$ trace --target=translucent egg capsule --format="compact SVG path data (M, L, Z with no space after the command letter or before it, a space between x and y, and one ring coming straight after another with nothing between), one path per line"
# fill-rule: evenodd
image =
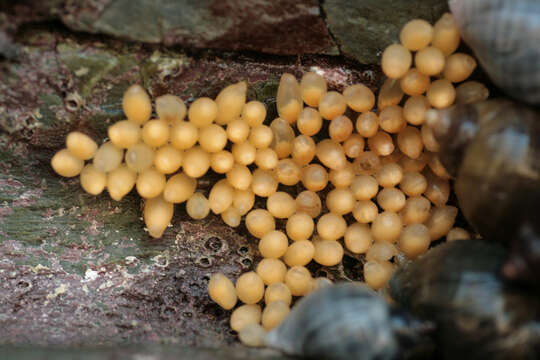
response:
M399 184L402 191L408 196L414 197L415 196L419 196L425 192L427 188L427 181L425 177L421 174L417 172L409 172L404 174L402 179Z
M432 106L438 109L446 108L453 104L456 96L456 92L454 87L450 81L446 79L441 79L433 81L427 90L426 96L431 105Z
M273 138L270 146L277 153L279 160L287 157L291 154L292 146L291 144L295 137L294 131L286 120L279 118L275 118L270 125L270 127L273 133Z
M260 125L262 125L266 117L266 106L262 103L258 101L251 101L247 103L243 108L241 117L244 121L248 123L249 126L254 127Z
M304 135L300 135L294 139L292 143L292 147L291 151L292 159L299 165L307 165L312 161L315 156L316 152L316 145L314 140L310 137Z
M246 141L249 135L250 129L250 125L244 120L239 118L230 121L227 125L226 131L228 139L234 143L240 143Z
M400 84L401 88L405 94L412 96L421 95L426 91L430 84L430 80L429 76L422 73L416 69L412 67L400 80Z
M405 205L406 199L404 193L400 190L396 188L389 187L383 189L378 193L377 198L377 202L381 208L387 211L396 212L400 211Z
M156 98L155 103L156 107L156 111L158 118L167 122L171 124L174 124L180 121L184 120L185 116L186 116L187 108L183 100L177 96L168 94Z
M267 170L258 169L253 172L251 187L254 194L261 197L269 197L277 191L278 186L278 182L275 176L272 172Z
M261 325L257 324L249 324L240 331L238 335L239 339L245 346L252 347L261 347L265 345L265 339L267 335L267 331Z
M330 191L327 195L326 200L326 204L330 212L340 215L344 215L352 212L356 204L356 199L353 194L351 190L347 188L338 188Z
M264 328L268 331L278 326L286 317L290 311L289 305L282 301L278 300L271 303L267 305L263 312L262 317L262 324Z
M301 266L295 266L288 270L285 278L285 282L291 291L292 296L304 296L311 292L312 286L312 277L309 271L305 267Z
M366 260L371 261L388 261L398 254L398 251L395 246L391 243L383 241L375 241L369 249L366 254Z
M230 171L234 165L235 160L233 155L230 151L222 150L215 153L210 154L210 166L215 173L224 174Z
M353 194L357 200L369 200L374 197L378 193L379 185L377 181L373 176L365 175L358 175L353 181L351 185L351 189Z
M454 53L447 58L443 73L444 78L454 83L463 81L467 79L472 73L476 67L477 63L475 59L471 56L467 54L461 53Z
M344 235L347 228L347 224L343 217L337 214L331 213L327 213L319 218L317 225L317 232L323 239L328 240L336 240L340 238Z
M238 164L245 165L250 165L255 161L257 150L249 141L243 141L245 142L233 144L231 151L233 155L234 159Z
M227 133L220 125L212 124L200 129L199 142L200 145L203 150L209 153L214 153L223 150L227 143Z
M329 134L331 139L338 142L342 142L349 138L354 128L352 121L345 115L341 115L334 118L330 121L329 130Z
M338 143L329 139L321 140L317 145L317 149L316 153L318 158L324 166L330 169L339 169L343 167L347 164L347 160L344 152L342 146Z
M97 170L93 164L87 164L82 170L80 174L80 182L83 189L88 193L93 195L97 195L101 193L104 189L106 185L107 179L107 175L103 172Z
M190 122L198 128L202 128L212 124L216 118L218 113L218 107L216 103L211 99L206 97L202 97L197 99L193 102L189 108L188 113L188 117Z
M432 210L431 215L425 224L428 228L431 241L437 240L446 235L452 228L454 224L458 211L457 207L451 206L439 206L441 207L436 207Z
M217 112L216 123L222 125L228 124L229 123L240 116L246 101L246 97L247 85L245 81L242 81L228 86L221 90L214 101L217 105Z
M320 198L316 193L312 191L306 190L298 194L296 198L297 210L299 212L303 212L307 214L313 218L317 217L320 213L322 208L322 204Z
M464 240L468 240L472 237L471 236L468 231L462 228L458 227L453 227L448 233L446 237L447 242L448 241Z
M245 215L248 211L252 209L255 200L255 196L251 189L243 190L235 189L235 194L233 200L233 207L237 209L241 215Z
M66 140L66 146L70 153L76 157L82 160L89 160L94 157L97 150L97 145L89 136L85 134L80 132L75 131L68 134Z
M240 213L237 209L231 206L221 213L221 217L225 224L226 224L231 227L236 227L240 225L242 219L241 218L242 215Z
M395 242L398 238L402 228L402 221L399 215L393 212L386 211L377 215L371 226L372 235L375 241L380 241Z
M135 184L137 177L137 173L125 165L121 165L107 174L107 183L106 187L110 195L113 200L119 201L132 190Z
M283 283L287 269L286 265L280 260L273 258L265 258L260 261L256 269L256 273L260 276L263 281L265 285L270 285L274 283Z
M275 230L275 221L273 216L267 210L261 209L257 209L249 212L246 217L245 221L246 227L250 233L257 238L261 238L265 235L271 231Z
M402 220L404 224L423 223L429 218L431 209L431 204L429 200L422 196L414 196L407 199L403 208L400 213Z
M333 240L323 240L315 243L315 251L313 257L314 261L324 266L333 266L338 264L342 261L344 252L342 245L338 242Z
M132 85L124 92L122 101L122 105L123 111L127 118L132 121L138 124L143 124L150 119L152 108L151 102L149 97L145 90L139 85Z
M388 106L397 105L400 103L404 95L400 83L397 79L388 78L384 82L380 89L378 94L377 105L379 110L381 110ZM407 68L404 73L409 69Z
M110 140L116 147L121 148L129 148L133 146L138 143L141 137L141 130L140 125L132 121L128 120L124 120L115 123L108 128L108 135Z
M163 195L165 200L172 203L179 203L183 202L187 200L194 194L197 184L197 180L188 176L184 173L180 173L172 176L168 180L163 191Z
M100 171L105 172L109 172L115 169L121 164L123 156L123 151L115 146L110 142L106 142L100 146L94 156L93 161L94 166Z
M356 129L359 134L364 137L367 138L374 136L377 132L379 127L379 119L377 115L373 112L365 112L367 113L360 114L357 119L355 126Z
M54 171L58 174L64 177L72 177L76 176L80 174L84 166L84 161L75 156L67 149L62 149L55 154L51 160L51 165Z
M166 121L159 119L155 119L147 122L143 127L141 134L142 140L148 145L152 147L158 147L164 145L168 142L170 132L169 125Z
M320 131L322 127L323 122L322 118L320 114L317 110L312 108L306 107L300 112L296 125L298 129L303 135L310 136L316 135Z
M170 141L172 146L180 150L185 150L190 148L194 146L197 142L199 138L199 130L193 123L185 121L179 121L173 125L170 131Z
M226 179L224 179L217 182L212 188L209 194L209 202L211 211L216 214L220 214L226 210L231 206L233 202L234 190L232 186L228 182Z
M422 173L425 177L427 181L427 188L425 192L424 191L424 196L430 200L434 205L439 206L445 205L449 198L450 192L450 185L448 179L444 179L437 176L431 171L427 170Z
M298 266L304 266L311 262L313 258L314 253L315 249L312 242L304 239L305 240L299 240L290 245L287 250L283 258L285 262L289 267Z
M199 192L195 192L187 201L186 206L186 211L189 216L194 219L199 220L204 219L209 214L210 210L210 205L209 201L203 194Z
M154 167L160 172L164 174L170 174L174 173L179 169L182 164L183 156L183 152L177 149L170 145L166 145L161 147L155 152L154 159Z
M264 149L257 149L255 159L255 163L259 169L268 170L275 169L277 166L279 160L277 154L274 150L270 148Z
M243 305L235 309L232 313L230 319L230 327L235 331L239 332L248 325L254 324L258 324L261 322L262 312L261 307L258 305L251 304L253 305Z
M273 230L264 235L259 242L258 247L261 254L264 258L272 258L277 259L284 255L287 250L288 246L288 240L286 235L282 231Z
M141 197L148 199L153 198L161 194L166 184L166 180L165 175L159 172L155 168L150 168L139 173L136 183L136 187L137 191Z
M428 163L428 165L435 175L436 175L441 178L445 179L449 179L452 177L451 176L446 169L442 163L438 155L436 154L431 154L430 159Z
M346 100L348 106L355 111L363 113L371 110L375 103L375 96L371 90L366 86L362 84L355 84L349 86L344 89L343 94Z
M408 49L414 51L420 50L424 48L432 41L434 30L431 24L424 20L420 19L414 19L405 24L402 29L400 33L400 40L403 45Z
M377 155L382 156L386 156L392 154L395 148L392 137L387 133L383 131L379 131L376 135L372 137L367 140L368 147L371 151ZM358 155L361 156L362 154Z
M194 178L198 178L204 175L208 170L210 166L210 157L209 153L205 151L199 146L196 146L184 152L183 167L183 171L189 176Z
M358 200L353 211L353 216L357 222L364 224L372 222L376 217L378 213L378 209L376 204L372 201L368 200Z
M300 167L291 159L283 159L279 161L275 171L276 177L279 182L284 185L291 186L297 184L301 180L302 176L302 171Z
M238 299L247 304L256 304L263 298L264 294L264 283L260 276L256 273L252 271L242 274L237 280L235 286Z
M395 79L401 78L409 69L411 65L412 61L412 56L410 52L407 48L402 45L398 44L392 44L385 49L382 55L381 62L381 66L384 73L388 78Z
M303 101L309 106L316 107L318 106L323 95L323 94L327 92L327 85L325 79L321 76L316 73L312 72L306 72L302 77L300 84L301 92Z
M433 76L437 75L441 73L444 67L445 63L445 56L443 52L439 49L432 46L428 46L421 50L416 53L415 58L415 64L418 71L423 74L429 76Z
M345 153L346 156L350 158L355 158L357 157L363 152L365 144L364 138L361 135L357 134L352 134L343 144L343 149Z
M363 268L364 272L364 278L367 285L376 290L381 288L385 286L393 272L393 267L391 263L386 261L383 262L369 261L365 263Z
M302 183L306 189L314 192L319 191L323 189L327 186L328 182L328 174L325 168L318 164L312 164L305 166L302 170Z
M371 246L373 242L373 240L369 226L365 224L355 223L348 227L345 233L344 238L344 242L347 249L353 253L357 254L361 254L366 253Z
M297 119L303 105L301 88L293 74L284 73L281 77L276 97L276 103L279 116L290 123L294 123Z
M453 17L450 13L446 13L434 24L434 30L432 42L432 46L433 46L439 49L443 52L445 56L452 54L459 46L461 36L457 25Z
M427 124L423 124L421 128L421 133L422 141L424 144L425 148L429 151L434 152L438 152L440 147L440 146L433 133L433 131L431 127L426 125Z
M321 99L319 105L319 112L324 119L330 120L340 115L344 114L347 107L346 101L343 95L335 91L331 91L324 94Z
M258 149L265 148L269 147L272 143L274 138L274 134L271 128L265 125L259 125L252 128L249 136L249 140L253 146L254 146Z
M314 222L311 216L304 212L297 212L288 218L286 225L286 230L287 234L291 240L296 241L300 240L309 239L313 233L314 227Z
M344 188L350 186L356 175L353 167L351 163L349 163L341 169L333 170L329 171L329 181L333 184L335 188Z
M397 144L401 152L410 158L414 159L418 158L421 154L423 149L424 144L422 138L421 132L416 127L408 126L397 134Z
M379 115L379 124L381 129L389 133L397 133L402 130L406 126L406 122L403 115L403 110L401 106L396 105L392 105L382 109Z
M131 169L137 172L141 172L147 169L152 166L154 159L155 153L153 149L147 145L141 142L140 142L135 145L131 147L126 151L125 158L126 165ZM97 156L94 160L96 161Z
M422 224L410 224L412 225L405 226L400 236L398 243L400 249L408 258L413 259L427 251L431 242L428 228Z
M294 198L290 195L288 193L279 191L274 193L268 197L266 205L268 211L276 218L284 219L288 218L294 214L296 210L296 203Z
M456 103L461 104L467 104L471 103L478 102L485 100L489 97L489 91L485 85L479 82L475 81L467 81L462 83L456 87Z
M210 298L224 309L229 310L235 306L237 301L237 297L235 288L233 284L224 274L220 273L214 273L210 278L208 285L208 290Z
M375 177L379 185L383 187L393 187L400 183L403 177L403 173L402 169L398 164L394 163L389 163L381 166L378 170L375 175Z
M353 164L356 174L361 175L370 175L375 174L381 165L381 161L375 152L371 151L365 151L356 158L354 159Z
M236 189L242 190L246 190L251 187L252 179L252 174L249 169L244 165L234 164L231 170L228 172L226 174L227 179L232 186Z
M150 236L156 238L160 238L166 228L172 220L174 208L172 203L165 201L162 196L159 196L145 201L144 210L144 220Z
M292 301L292 295L289 288L283 283L273 283L267 287L265 292L264 299L267 305L275 301L282 301L286 303L286 304L290 306Z
M412 125L420 125L424 122L426 110L430 109L430 104L426 97L421 95L419 96L413 96L406 100L403 109L403 115L407 122Z

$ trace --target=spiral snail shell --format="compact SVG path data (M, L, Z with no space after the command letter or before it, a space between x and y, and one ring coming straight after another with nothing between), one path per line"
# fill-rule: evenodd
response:
M472 104L461 104L445 110L433 111L427 115L427 121L440 145L439 157L446 168L455 178L455 192L464 215L483 237L512 244L513 249L512 254L504 270L507 277L536 280L540 275L540 115L536 112L516 103L504 100L491 100Z
M461 34L466 43L472 48L478 60L495 84L515 99L536 105L540 105L540 36L540 1L533 0L449 0L449 6L460 29Z

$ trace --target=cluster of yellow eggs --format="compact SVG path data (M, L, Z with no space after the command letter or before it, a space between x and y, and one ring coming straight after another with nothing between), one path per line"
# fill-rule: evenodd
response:
M324 77L314 72L305 73L299 82L292 74L282 74L276 100L279 117L265 125L266 106L258 101L246 101L246 82L240 82L224 88L215 99L204 97L195 100L188 109L180 97L172 95L159 96L155 101L156 119L152 119L152 102L140 85L131 86L124 94L122 105L127 119L114 124L108 128L109 139L100 146L84 133L73 132L68 135L65 149L59 151L51 161L53 169L63 177L79 176L84 191L96 195L107 189L112 199L119 201L134 188L145 201L144 220L150 235L159 239L172 220L174 204L186 202L186 211L194 219L203 219L211 212L219 214L227 225L237 227L244 216L247 231L259 240L259 251L263 258L254 270L240 276L234 285L225 275L218 273L211 277L208 290L211 298L224 309L232 310L239 299L244 304L232 311L231 326L245 343L256 345L256 336L277 326L288 313L294 297L303 296L330 281L323 278L313 278L306 266L313 261L326 267L341 263L345 251L355 254L365 254L363 273L365 282L374 289L383 288L395 267L391 259L400 254L412 259L427 251L431 242L446 236L448 240L469 238L466 230L452 227L459 209L446 204L450 194L449 176L437 156L438 145L424 119L430 108L445 108L456 102L470 102L488 97L484 84L466 80L477 65L471 56L455 52L460 42L459 33L451 15L446 13L434 26L423 20L411 20L400 33L401 44L390 45L382 54L382 70L388 76L377 96L364 84L350 85L341 92L328 90ZM197 190L197 180L210 170L226 176L213 186L207 197ZM266 209L253 209L256 195L266 199ZM285 220L285 229L276 229L276 218ZM301 183L304 190L297 193L294 186Z

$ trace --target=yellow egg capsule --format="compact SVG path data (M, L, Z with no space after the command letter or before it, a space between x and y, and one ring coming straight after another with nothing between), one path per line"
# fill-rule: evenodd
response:
M327 85L325 79L320 75L314 72L306 72L302 77L300 84L302 98L308 106L317 107L323 94L327 92Z
M441 50L445 56L452 54L459 46L460 41L461 37L460 34L459 29L453 17L450 13L446 13L434 24L434 30L432 42L432 46L433 46Z
M214 153L223 150L227 143L227 135L225 130L221 126L214 124L212 124L200 129L199 142L200 145L203 150L209 153Z
M437 240L444 236L446 236L453 226L458 212L457 208L453 206L439 206L441 207L436 207L432 210L430 218L426 222L425 224L428 228L431 241Z
M208 170L210 166L210 157L209 152L204 151L201 147L197 146L187 150L184 154L183 165L183 169L185 173L189 176L194 178L198 178L204 175Z
M315 251L313 257L314 261L324 266L333 266L338 264L342 261L344 252L342 245L338 242L333 240L323 240L315 243Z
M355 174L354 168L350 162L345 167L335 170L331 170L329 173L329 181L333 184L335 188L344 188L350 186L355 177L356 173Z
M208 200L204 195L199 192L195 192L187 201L186 206L186 211L191 218L198 220L204 219L209 214L210 210L210 204Z
M381 129L389 133L397 133L401 131L405 127L406 123L405 119L403 115L403 110L401 106L397 105L394 105L383 108L379 115L379 122Z
M434 30L431 24L424 20L420 19L415 19L406 23L403 27L400 33L400 40L403 45L408 49L412 51L420 50L426 47L431 41L433 37Z
M391 263L386 261L383 262L369 261L364 264L364 277L366 284L372 288L372 289L377 290L385 286L393 272L393 267Z
M360 114L357 119L355 126L356 129L360 136L368 138L373 136L377 133L379 126L379 119L377 115L373 112L365 112L367 113Z
M260 261L256 268L256 272L260 277L263 281L265 285L270 285L274 283L283 283L287 269L284 263L280 260L273 258L265 258Z
M239 117L246 102L246 97L247 85L245 81L242 81L228 86L221 90L217 96L215 102L217 105L217 112L216 123L220 125L224 125Z
M421 174L417 172L409 172L404 174L402 179L399 185L401 189L406 195L410 197L419 196L425 192L427 188L427 181L425 177Z
M231 227L236 227L240 225L241 221L241 216L242 216L239 211L239 210L231 206L223 212L221 213L221 217L225 224L226 224Z
M287 265L291 267L296 266L304 266L311 262L313 258L314 253L315 249L313 243L308 240L299 240L290 245L287 250L283 257L284 261Z
M321 130L323 122L321 115L317 110L312 108L306 107L300 113L296 124L298 130L302 134L308 136L313 136L317 134Z
M361 135L357 134L352 134L343 144L343 149L347 157L352 158L354 158L353 159L357 157L364 151L365 143L364 139Z
M348 106L355 111L363 113L371 110L375 103L375 96L373 92L366 86L362 84L356 84L348 86L344 89L343 94L346 100Z
M302 170L302 183L306 189L316 192L322 190L327 186L328 182L328 174L325 168L318 164L311 164L306 166Z
M253 128L252 128L249 136L249 140L253 146L254 146L258 149L265 148L269 147L272 143L273 138L274 134L271 128L265 125L259 125Z
M300 167L291 159L283 159L278 162L275 172L277 179L281 184L285 185L290 186L294 185L298 183L302 177L302 171Z
M277 154L274 150L270 148L264 149L257 149L255 159L255 163L259 169L266 170L276 169L279 160Z
M284 302L279 300L271 303L267 305L263 311L262 318L262 324L264 328L268 331L278 326L286 317L290 311L289 306Z
M471 236L468 231L462 228L458 227L453 227L448 233L445 240L450 241L463 240L467 240L471 239Z
M429 200L422 196L415 196L407 199L404 207L400 212L402 220L404 224L423 223L429 218L431 209L431 205Z
M485 85L479 82L475 81L467 81L462 83L456 87L456 103L467 104L481 101L486 100L489 96L489 91Z
M368 139L367 143L370 150L377 155L382 156L387 156L393 153L395 148L392 137L387 133L383 131L379 131L376 135ZM361 154L356 158L358 158L363 154Z
M126 91L123 95L122 104L123 111L127 118L132 121L138 124L142 125L150 119L152 108L151 102L149 97L145 90L139 85L131 85Z
M152 148L145 144L140 142L135 145L131 147L126 151L125 158L126 165L132 170L137 172L141 172L151 167L154 161L155 152ZM94 160L96 161L97 156Z
M128 120L125 120L117 122L108 128L108 135L110 140L116 147L121 148L129 148L133 146L138 143L141 137L141 130L140 125L132 121Z
M94 156L93 161L94 166L100 171L105 172L109 172L117 168L121 164L123 156L123 151L115 146L110 142L106 142L100 146ZM82 164L81 167L82 170Z
M250 347L261 347L265 345L265 339L267 335L267 331L261 325L257 324L249 324L240 331L238 335L239 339L243 345Z
M415 96L423 94L426 91L430 84L430 78L416 69L412 67L400 80L400 86L404 93L411 96Z
M344 215L352 212L356 204L356 200L351 190L347 188L337 188L339 189L334 189L329 192L326 199L326 204L330 212L340 215Z
M401 152L410 158L416 159L422 154L424 144L422 140L422 136L420 131L416 127L408 126L397 135L397 143L399 148Z
M184 173L180 173L172 176L168 180L163 191L163 195L165 200L172 203L179 203L183 202L187 200L193 195L197 185L197 180L188 176Z
M444 179L437 176L431 171L429 169L422 172L427 181L427 188L425 192L424 191L424 196L430 200L434 205L439 206L445 205L449 198L450 192L450 185L448 179Z
M64 177L72 177L76 176L80 174L84 166L84 161L75 156L67 149L62 149L55 154L51 160L51 165L54 171L58 174Z
M273 135L272 141L270 146L276 153L279 159L282 159L287 157L291 154L292 146L291 144L295 137L294 131L290 124L285 120L280 118L276 118L271 122L270 127L272 131Z
M386 211L377 215L371 226L372 236L376 241L380 241L395 242L398 238L401 232L402 226L402 221L399 215L393 212Z
M454 83L463 81L467 79L472 73L475 69L477 65L476 60L471 56L467 54L461 53L454 53L447 58L443 73L444 78Z
M291 240L295 241L309 239L313 233L314 227L314 222L311 216L304 212L297 212L288 218L286 225L286 230L287 234Z
M412 224L405 227L400 235L399 242L398 240L399 247L408 258L413 259L424 253L428 250L431 241L428 228L422 224Z
M384 73L388 78L393 79L398 79L402 77L409 69L411 65L412 61L412 56L410 52L407 48L402 45L398 44L392 44L385 49L382 55L381 62L381 66Z
M256 273L252 271L243 274L237 279L235 287L237 295L240 300L246 304L256 304L263 298L264 294L264 283L260 276Z
M305 190L298 194L296 198L297 212L304 212L312 218L316 217L320 214L322 207L321 199L314 191Z
M334 118L330 121L329 128L329 134L331 139L338 142L342 142L348 139L352 133L354 127L352 122L346 115L341 115Z
M284 219L288 218L294 214L296 210L296 204L295 200L292 196L285 192L276 192L268 197L266 205L269 212L276 218Z
M234 164L234 157L232 153L225 150L217 152L210 155L210 166L215 173L224 174L228 172L233 168Z
M392 162L381 166L376 173L375 177L379 185L385 188L388 187L393 187L400 183L403 178L403 169L397 164Z
M286 235L282 231L273 230L264 235L259 242L258 247L261 254L264 258L279 258L284 255L287 250L288 246L288 240Z
M193 123L185 121L179 121L172 126L170 132L170 141L172 146L179 150L184 150L189 149L194 146L197 142L199 138L199 130Z
M371 175L375 174L381 165L381 160L375 152L371 151L365 151L356 158L354 159L353 163L353 167L355 170L356 174L361 175ZM385 147L389 149L389 144L387 141Z
M165 121L160 119L149 120L143 127L142 132L142 138L144 142L148 145L152 147L158 147L164 145L168 142L170 132L169 128L169 124Z
M226 132L229 140L234 143L241 143L247 140L250 131L250 127L248 123L244 120L240 118L230 121L227 125Z
M277 191L278 186L278 182L275 176L272 172L265 170L260 169L256 169L253 173L251 188L254 194L261 197L269 197Z
M132 170L125 165L121 165L112 171L107 174L107 189L110 195L113 200L119 201L132 190L135 185L136 180L137 176L136 172Z
M250 165L255 161L257 153L257 149L248 141L244 141L244 142L233 144L231 151L235 161L242 165Z
M362 254L368 251L372 244L373 240L369 226L365 224L355 223L348 227L345 233L344 238L344 242L347 249L353 253L358 254Z
M224 274L220 273L214 273L210 278L208 285L208 290L210 298L225 310L229 310L235 307L237 301L237 297L235 288L233 284Z
M75 131L68 134L66 140L66 146L70 153L76 157L82 160L89 160L94 157L98 147L96 143L87 135L83 133Z
M378 193L379 185L377 181L373 176L365 175L358 175L353 181L351 185L351 189L353 194L357 200L369 200L374 197Z
M257 209L249 212L245 219L245 223L246 227L250 234L251 234L257 238L261 238L265 235L271 231L275 230L275 221L273 216L267 210L261 209Z
M331 213L327 213L319 218L317 225L317 232L323 239L328 240L336 240L342 237L345 233L347 228L347 224L343 217L337 214Z
M230 319L230 327L235 331L239 332L248 325L254 324L258 324L261 322L262 312L261 307L258 305L251 304L253 305L243 305L235 309L232 313Z
M148 199L153 198L161 194L166 184L166 180L165 175L159 172L155 168L150 168L139 173L136 183L136 187L137 191L141 197Z
M158 118L167 122L171 124L174 124L180 121L184 120L187 111L187 107L182 99L178 97L173 95L168 94L156 98L155 103L156 107L156 111Z
M353 216L357 222L364 224L372 222L376 217L378 213L378 209L376 204L369 200L358 200L353 211Z
M235 189L235 194L233 200L233 206L238 210L241 215L244 215L254 206L255 196L251 189L243 190Z
M249 126L254 127L260 125L262 125L266 117L266 108L264 104L258 101L251 101L247 103L243 108L241 117Z
M379 91L377 102L378 109L381 110L388 106L397 105L400 103L404 95L404 94L401 88L400 81L397 79L388 78L384 82L382 86Z
M166 228L172 220L174 208L172 203L165 201L162 196L159 196L154 198L146 200L144 208L144 220L150 236L156 238L160 238Z
M281 77L276 97L276 103L279 116L290 123L295 123L302 109L303 105L301 88L293 74L284 73Z
M201 97L194 101L189 108L188 113L188 117L190 122L198 128L202 128L207 126L213 123L217 116L218 112L218 107L216 103L211 99L207 97Z
M446 108L453 104L456 96L456 91L454 87L450 81L446 79L440 79L433 81L427 90L426 96L431 105L432 106L438 109Z
M403 115L407 122L412 125L420 125L424 122L425 116L426 111L430 109L430 104L425 96L420 95L418 96L413 96L406 100L403 109Z
M286 303L286 304L290 306L292 301L292 295L290 289L283 283L273 283L266 288L264 299L267 305L275 301L282 301Z
M445 56L443 52L439 49L432 46L428 46L421 50L416 53L415 58L415 65L419 72L425 75L429 76L433 76L437 75L441 73L444 67L445 63Z
M252 174L249 169L244 165L234 164L230 171L226 173L227 179L232 186L236 189L242 190L246 190L251 187L252 181Z
M305 267L301 266L295 266L288 270L285 279L285 284L290 288L292 296L304 296L311 292L312 288L312 277L309 271Z
M314 157L316 153L316 145L314 140L310 137L304 135L300 135L294 139L292 143L292 150L291 152L293 160L299 165L306 165L310 163Z
M160 172L164 174L171 174L176 172L180 167L182 163L183 157L183 152L177 149L170 145L166 145L161 147L155 152L154 159L154 167Z
M226 179L224 179L217 182L212 188L209 194L209 199L210 209L216 214L220 214L230 207L233 202L234 190L233 188Z
M104 189L106 185L107 179L107 175L103 172L97 170L93 164L87 164L82 170L80 176L80 180L82 188L88 193L93 195L97 195L101 193Z
M334 91L331 91L324 94L321 99L319 105L319 112L324 119L330 120L340 115L344 114L347 107L347 103L344 96L338 92Z
M329 139L321 140L317 145L317 156L323 165L330 169L338 169L342 168L347 165L347 160L344 152L342 146L338 143Z
M366 254L366 260L371 261L388 261L398 254L397 248L391 243L383 241L378 241L373 243Z

